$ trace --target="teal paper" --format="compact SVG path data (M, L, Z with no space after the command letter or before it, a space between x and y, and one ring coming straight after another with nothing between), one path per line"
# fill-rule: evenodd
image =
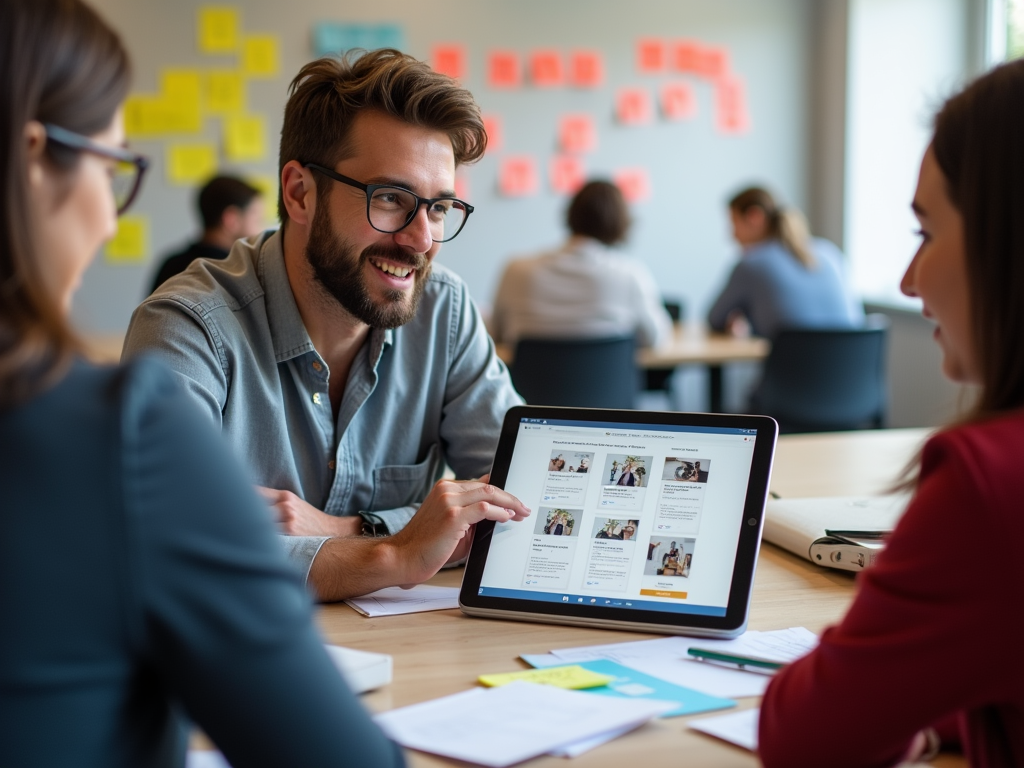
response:
M650 676L609 660L596 660L587 662L577 662L581 667L597 673L611 676L616 679L607 686L587 689L582 692L628 698L641 698L677 702L681 706L660 716L672 717L728 708L736 706L736 702L728 699L712 696Z
M401 26L397 24L319 22L314 26L313 35L314 55L318 57L339 54L351 49L360 49L371 50L388 47L402 49L404 45L404 34Z

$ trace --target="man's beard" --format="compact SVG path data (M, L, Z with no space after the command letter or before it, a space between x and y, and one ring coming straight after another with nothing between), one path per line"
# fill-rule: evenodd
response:
M404 325L415 316L432 265L423 254L411 254L397 246L373 245L366 248L357 256L352 245L344 241L333 232L325 206L317 206L314 216L306 249L306 258L313 270L315 278L343 309L360 321L374 328L389 329ZM384 300L376 304L367 287L364 272L365 264L372 256L415 269L413 290L407 301L405 292L397 290L384 290Z

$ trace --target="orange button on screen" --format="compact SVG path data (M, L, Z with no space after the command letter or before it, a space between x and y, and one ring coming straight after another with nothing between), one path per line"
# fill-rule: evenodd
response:
M687 592L681 592L661 590L645 589L640 589L640 595L649 596L683 600L687 598Z

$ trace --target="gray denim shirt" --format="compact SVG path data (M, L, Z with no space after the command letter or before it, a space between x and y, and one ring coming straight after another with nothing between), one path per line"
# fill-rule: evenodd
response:
M313 346L298 311L285 270L280 232L269 232L256 238L238 241L225 261L196 260L185 272L168 281L135 310L125 339L124 360L148 352L168 364L200 407L224 433L256 484L291 491L332 516L374 512L393 534L405 526L447 464L459 478L477 477L489 471L505 410L521 402L461 278L435 263L414 319L396 330L373 329L354 361L335 422L328 394L329 368ZM324 537L283 537L292 560L307 574Z

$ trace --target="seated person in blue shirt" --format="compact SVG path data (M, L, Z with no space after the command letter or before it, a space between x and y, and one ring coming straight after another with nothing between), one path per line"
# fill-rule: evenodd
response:
M215 431L162 365L147 359L119 367L98 367L82 361L69 325L70 302L85 270L137 192L145 160L125 149L120 107L130 88L128 56L116 34L80 0L3 0L0 9L0 173L4 191L0 224L0 519L0 766L139 768L181 768L192 722L203 729L235 767L332 766L383 768L403 765L401 750L386 738L346 687L314 629L309 595L281 550L265 507Z
M170 365L200 408L223 431L278 514L290 554L323 600L337 600L389 586L419 583L468 552L472 525L481 520L520 519L530 511L512 496L481 481L438 482L446 462L460 478L476 478L489 471L505 410L520 403L463 281L435 261L441 245L459 234L473 207L454 197L455 166L480 158L487 144L479 109L469 92L423 63L389 48L346 59L324 58L305 65L293 81L285 111L280 148L280 230L237 242L224 262L197 261L147 299L134 313L124 347L125 360L149 352Z
M197 258L222 259L226 257L235 240L256 235L263 231L265 220L265 206L259 189L239 178L228 176L217 176L205 183L198 193L196 203L203 225L203 236L182 250L167 257L162 261L152 284L151 293L168 279L182 272Z
M734 237L742 249L742 257L734 268L725 287L708 313L708 322L712 329L736 331L746 323L755 335L772 339L780 330L792 328L847 328L859 326L863 321L863 308L850 291L840 250L826 239L810 237L803 215L798 210L780 208L770 193L761 188L753 187L740 192L729 203Z

